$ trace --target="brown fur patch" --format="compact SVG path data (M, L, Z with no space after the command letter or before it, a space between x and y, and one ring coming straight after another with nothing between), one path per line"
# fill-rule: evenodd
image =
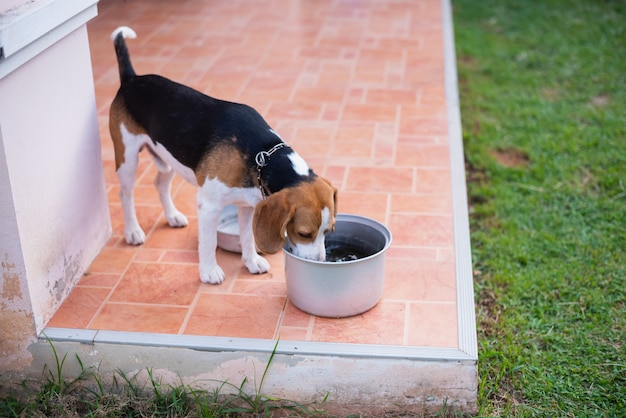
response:
M139 134L146 133L144 129L132 119L126 110L122 98L116 97L112 103L110 108L109 119L109 128L114 147L116 166L116 171L125 161L125 147L122 136L121 125L123 124L129 132L137 135Z
M195 173L199 187L202 186L206 179L218 178L223 183L229 187L243 187L246 174L246 165L243 157L234 144L225 143L214 148L210 154L206 155L202 162L198 166Z

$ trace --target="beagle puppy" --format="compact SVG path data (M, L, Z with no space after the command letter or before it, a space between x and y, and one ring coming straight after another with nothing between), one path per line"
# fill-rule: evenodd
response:
M134 206L133 193L139 153L144 148L150 152L158 170L155 182L168 224L173 227L185 227L189 220L174 206L170 193L172 179L175 173L197 187L197 203L200 281L215 284L223 282L225 274L216 261L217 227L220 214L225 205L237 204L243 263L252 274L268 272L269 263L257 253L257 248L266 253L274 253L285 246L296 255L307 259L325 260L324 235L335 226L337 190L326 180L316 175L302 158L271 128L257 111L246 105L219 100L157 75L135 75L124 38L136 38L135 32L127 27L118 27L111 35L117 56L121 85L111 105L109 127L114 146L117 175L121 186L120 195L125 224L124 231L126 242L133 245L144 244L145 234L138 222Z

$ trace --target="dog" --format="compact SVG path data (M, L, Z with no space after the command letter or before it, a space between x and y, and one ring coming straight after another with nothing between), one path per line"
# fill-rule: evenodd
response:
M134 206L133 192L139 153L144 147L151 153L158 171L155 182L167 222L172 227L185 227L189 221L174 205L170 193L172 177L177 173L188 182L198 187L197 196L199 271L202 283L222 284L225 276L216 259L217 227L221 211L226 205L237 204L243 262L251 273L266 273L270 266L268 261L257 253L257 248L264 253L273 254L283 247L299 257L321 261L325 259L324 235L334 229L337 210L337 189L327 180L316 175L301 156L285 143L256 110L246 105L217 99L158 75L137 75L132 66L125 38L133 39L137 35L130 27L121 26L111 33L119 68L120 86L110 108L109 126L115 154L116 170L121 188L120 197L123 210L125 239L128 244L137 245L144 243L146 236L138 222Z

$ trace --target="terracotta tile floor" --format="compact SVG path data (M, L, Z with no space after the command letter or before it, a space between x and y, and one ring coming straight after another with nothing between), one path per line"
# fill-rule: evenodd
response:
M273 339L439 347L457 347L457 316L449 146L445 98L441 0L321 1L272 0L255 2L239 0L126 0L101 0L98 17L89 24L89 29L103 154L114 236L47 326L54 327ZM176 178L173 188L176 204L191 219L188 228L174 229L167 227L152 182L157 171L146 154L142 156L136 198L139 220L149 237L143 246L133 247L124 243L122 216L108 126L108 109L119 83L110 33L117 25L130 25L139 35L128 43L135 69L140 73L159 73L219 98L247 103L257 108L286 141L304 156L317 173L330 179L339 190L340 212L358 214L380 220L392 230L393 244L387 254L386 281L383 300L368 313L345 319L321 319L301 312L286 300L282 253L269 256L272 267L270 274L252 275L242 265L238 255L218 250L218 258L228 277L218 286L199 283L197 267L197 225L194 188Z

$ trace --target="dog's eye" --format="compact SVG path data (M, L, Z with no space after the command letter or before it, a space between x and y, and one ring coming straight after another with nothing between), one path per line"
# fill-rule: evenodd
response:
M307 239L312 239L313 237L313 233L309 232L299 232L297 233L300 238Z

